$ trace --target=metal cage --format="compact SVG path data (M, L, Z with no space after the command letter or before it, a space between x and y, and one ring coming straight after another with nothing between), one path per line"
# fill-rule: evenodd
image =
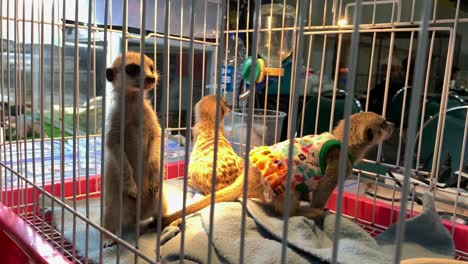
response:
M367 154L362 163L353 169L353 175L345 180L345 168L341 165L338 186L328 201L327 208L335 213L333 234L329 234L328 257L315 260L334 263L352 263L340 256L344 233L349 221L368 233L371 240L391 228L395 235L388 262L398 263L407 257L404 251L405 237L411 236L406 219L425 213L423 196L434 198L437 223L444 226L454 244L455 259L468 260L468 173L467 169L468 101L468 79L467 48L468 6L465 0L318 0L226 0L93 0L85 1L45 0L2 0L0 6L1 54L1 91L2 97L0 163L0 237L7 246L10 237L25 253L24 259L47 263L118 263L182 261L203 241L202 262L234 262L219 251L226 250L240 263L262 262L264 254L250 255L247 225L249 199L243 199L239 227L240 236L230 249L219 249L216 240L222 239L214 220L223 208L211 205L205 236L195 239L196 227L188 224L176 232L172 229L163 231L160 225L137 240L114 235L102 227L103 187L106 119L112 102L112 86L105 78L105 69L118 55L137 50L152 58L161 77L156 89L148 95L162 129L160 189L178 189L169 198L170 207L185 208L188 204L187 166L192 145L193 107L201 97L214 93L224 96L233 107L232 114L223 121L226 135L239 155L248 160L248 151L256 146L267 145L307 134L330 131L343 118L348 130L350 114L363 111L373 111L395 123L397 128L392 138ZM279 244L274 257L281 264L289 261L288 255L303 251L292 246L288 236L291 220L286 213L276 219L283 223L278 237L269 237ZM257 60L252 60L251 70L243 65L247 57L263 59L266 65L283 69L281 76L266 75L263 82L256 82ZM118 244L110 249L102 249L102 234L112 235ZM344 165L349 139L345 135L339 161ZM179 243L167 241L167 231L181 238ZM143 114L141 109L125 109L139 112L141 128ZM173 251L163 247L171 242ZM134 232L144 234L139 225ZM226 71L228 63L234 72ZM183 224L190 223L186 215Z

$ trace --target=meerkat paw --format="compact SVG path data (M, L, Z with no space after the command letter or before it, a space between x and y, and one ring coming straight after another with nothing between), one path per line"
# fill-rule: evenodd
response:
M108 238L104 240L103 244L103 248L108 248L113 246L117 244L116 241L110 238Z
M326 211L322 209L314 208L300 208L300 209L297 213L297 215L303 216L309 219L311 219L317 221L321 221L325 218L326 214Z
M180 227L180 226L182 222L182 218L180 218L171 222L170 219L164 218L162 220L162 227L164 228L169 226L176 227Z
M127 195L128 195L132 198L136 199L137 195L137 189L135 184L129 184L131 185L127 186L126 191Z
M159 186L155 181L154 183L150 183L149 187L149 191L151 195L151 196L155 196L158 192L159 188Z
M182 218L180 218L176 220L169 224L169 226L178 227L180 227L182 223Z

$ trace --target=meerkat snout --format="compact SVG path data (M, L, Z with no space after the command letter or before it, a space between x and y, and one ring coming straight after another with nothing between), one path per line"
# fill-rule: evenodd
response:
M145 79L145 84L155 84L156 80L156 78L151 76L147 76Z
M155 88L158 78L158 74L156 70L155 72L153 61L148 57L144 54L144 64L142 69L141 64L141 57L140 53L134 52L130 52L126 53L124 70L125 76L125 87L127 87L127 90L136 91L138 90L140 83L142 70L144 74L143 78L144 82L144 89L149 90ZM120 86L121 78L119 78L122 73L121 69L122 67L122 59L120 55L110 67L106 69L106 78L108 81L113 83L114 88L118 91Z

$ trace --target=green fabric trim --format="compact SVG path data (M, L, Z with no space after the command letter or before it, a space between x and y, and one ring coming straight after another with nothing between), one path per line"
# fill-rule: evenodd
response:
M353 156L349 153L348 154L348 158L352 165L353 166L354 166L354 162L355 160Z
M327 165L327 160L328 152L329 152L331 148L336 147L340 148L341 144L342 143L338 140L334 139L330 139L322 145L322 147L319 152L319 163L321 171L321 174L324 175L326 171Z
M310 192L310 191L305 183L302 183L296 186L296 191L300 192L301 193L306 194Z
M321 174L324 175L327 167L327 159L328 153L331 148L336 147L340 148L341 147L341 143L340 141L335 139L332 139L324 143L319 153L319 162L320 164ZM352 165L354 165L354 158L349 152L348 154L348 158Z

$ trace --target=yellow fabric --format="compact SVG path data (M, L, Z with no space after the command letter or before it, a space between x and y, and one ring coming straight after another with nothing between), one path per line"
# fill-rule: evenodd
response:
M273 150L267 146L260 146L250 151L250 163L257 168L273 190L281 192L284 191L284 180L287 174L287 166L285 162L286 158L282 152Z

